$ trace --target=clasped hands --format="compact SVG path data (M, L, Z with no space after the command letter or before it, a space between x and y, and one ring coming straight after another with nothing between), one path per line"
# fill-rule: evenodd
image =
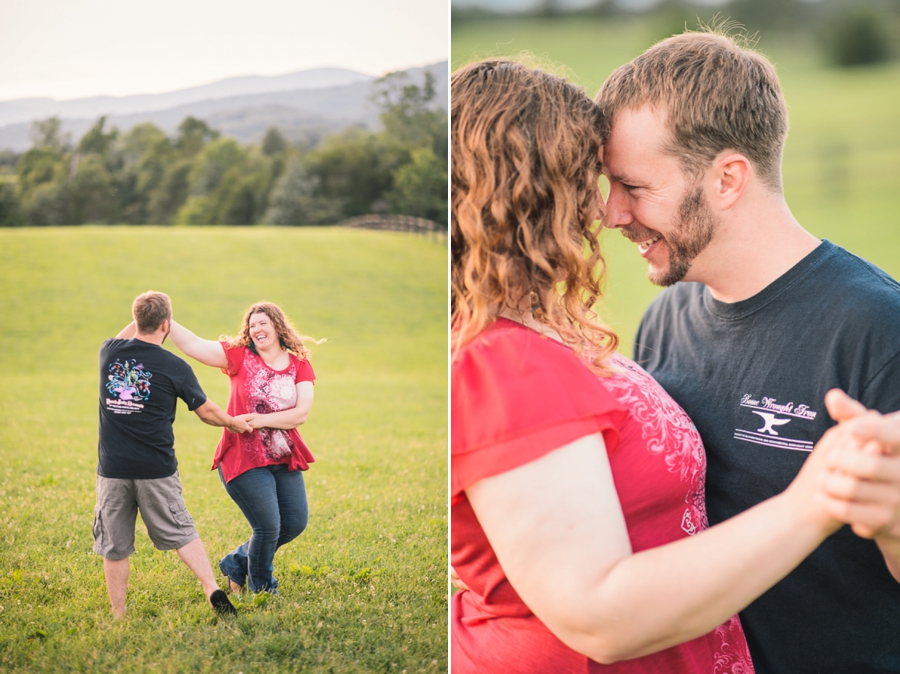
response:
M824 459L825 469L819 477L820 492L818 496L828 514L836 520L850 525L853 531L861 537L875 539L887 556L886 546L900 550L900 412L886 415L868 409L836 388L826 394L825 403L830 416L839 423L825 434L821 441L826 452Z
M231 431L237 433L252 432L252 430L265 427L262 422L261 415L250 413L238 415L232 417L233 421L230 427L229 427Z

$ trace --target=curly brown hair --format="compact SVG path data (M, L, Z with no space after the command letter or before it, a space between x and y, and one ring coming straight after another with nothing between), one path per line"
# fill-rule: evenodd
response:
M264 301L253 304L246 312L243 318L240 332L237 337L222 336L220 339L228 344L229 348L242 347L247 347L255 351L255 347L249 333L249 323L252 315L261 313L266 315L271 321L278 335L281 346L304 360L309 360L310 350L304 345L304 341L311 341L318 345L326 341L326 339L317 340L311 337L299 334L284 313L276 304Z
M590 351L594 365L602 370L602 363L615 349L619 340L610 329L599 324L592 307L601 295L601 281L606 271L593 222L600 217L599 185L602 112L583 90L558 76L511 61L487 60L459 68L451 77L451 249L451 317L454 354L508 309L517 310L527 295L534 291L540 309L534 317L554 330L580 355Z

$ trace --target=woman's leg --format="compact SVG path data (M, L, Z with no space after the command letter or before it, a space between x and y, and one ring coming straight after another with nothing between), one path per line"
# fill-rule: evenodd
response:
M272 473L275 479L280 520L280 534L277 544L278 548L291 541L304 531L308 523L309 510L303 472L299 470L289 472L286 466L272 466Z
M276 481L269 466L247 471L225 484L226 491L242 511L252 528L251 538L223 558L219 564L222 571L233 581L241 585L246 581L250 590L256 592L265 590L274 591L278 584L272 576L274 555L279 543L281 528L281 518L276 490Z

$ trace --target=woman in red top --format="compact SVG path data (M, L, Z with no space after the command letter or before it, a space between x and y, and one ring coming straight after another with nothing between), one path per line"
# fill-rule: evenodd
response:
M233 591L240 591L246 583L251 591L275 592L278 584L273 575L273 559L277 549L300 535L308 522L308 508L303 473L315 459L295 428L306 421L312 405L315 376L309 361L309 351L302 342L312 339L299 335L277 305L263 301L254 305L246 312L239 337L218 342L202 339L173 321L171 339L184 353L207 365L220 368L231 380L228 414L247 421L254 431L246 434L224 433L215 453L213 469L217 468L226 490L242 511L252 528L252 536L218 563Z
M705 455L696 429L676 403L638 366L615 353L617 339L590 311L600 293L598 269L604 269L593 224L603 213L599 188L602 113L583 91L562 79L512 62L488 61L467 66L452 74L451 285L453 352L451 372L451 560L464 588L453 596L451 662L454 673L594 672L749 673L754 671L736 613L779 580L840 526L825 511L818 484L827 448L816 450L787 491L716 527L708 528L704 501ZM820 444L834 446L847 437L844 429L830 431Z

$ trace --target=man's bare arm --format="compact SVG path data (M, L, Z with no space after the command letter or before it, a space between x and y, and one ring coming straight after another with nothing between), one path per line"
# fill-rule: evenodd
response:
M225 412L213 401L208 399L203 405L194 410L198 417L206 424L218 427L226 427L230 431L234 433L240 433L253 431L251 427L245 420L232 417Z

